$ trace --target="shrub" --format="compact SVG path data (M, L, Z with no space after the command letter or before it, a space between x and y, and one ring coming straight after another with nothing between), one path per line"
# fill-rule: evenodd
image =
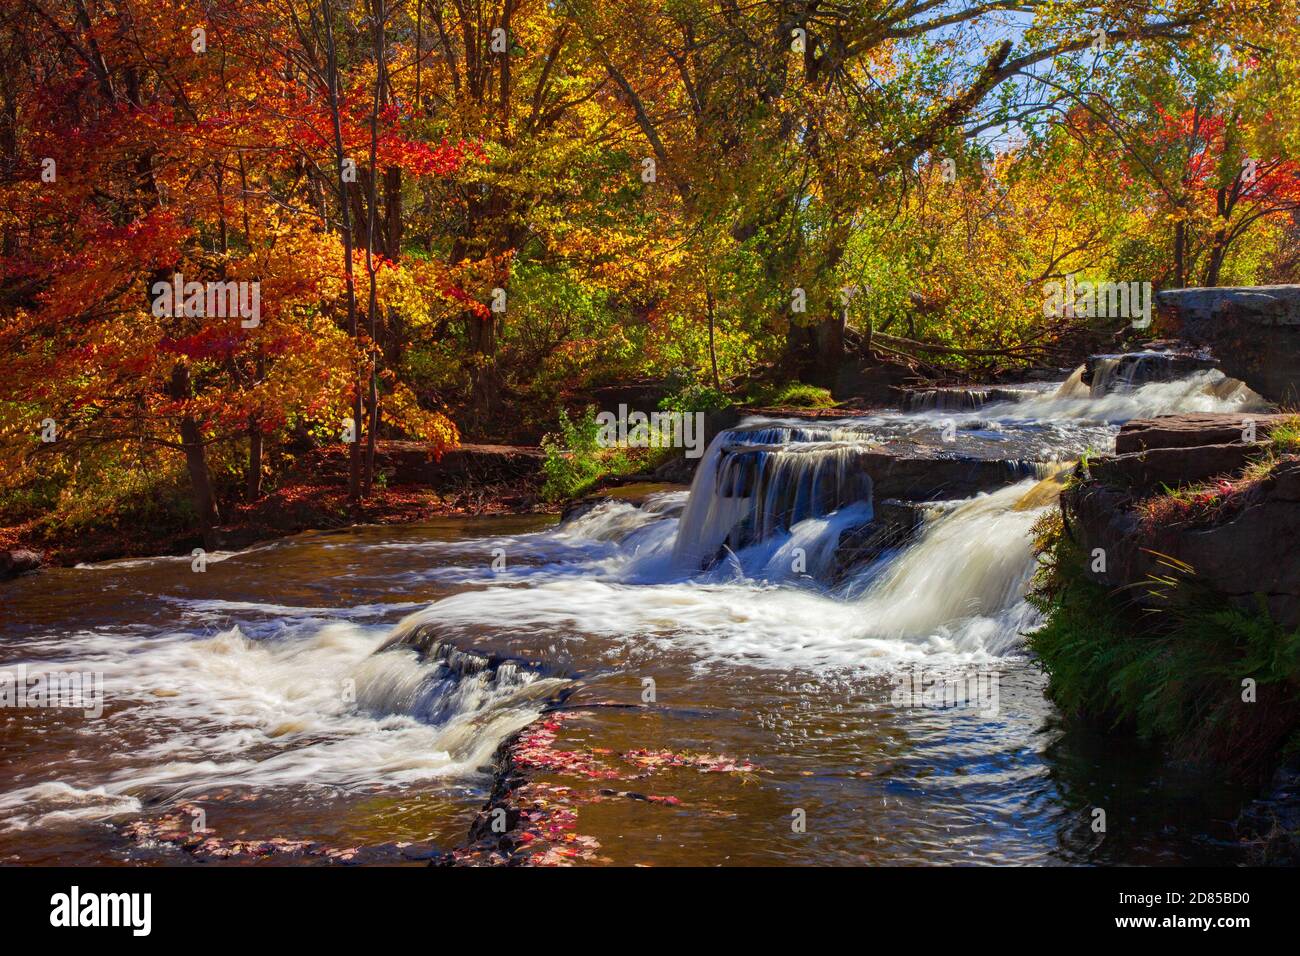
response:
M594 407L588 406L575 422L563 408L559 415L559 431L545 436L542 440L544 455L543 470L545 477L542 493L546 500L554 502L576 497L587 491L606 475L625 473L637 464L622 448L603 448L598 441L600 432Z
M682 413L709 412L724 409L732 405L732 398L711 386L694 382L690 382L671 392L661 400L659 406L660 410Z

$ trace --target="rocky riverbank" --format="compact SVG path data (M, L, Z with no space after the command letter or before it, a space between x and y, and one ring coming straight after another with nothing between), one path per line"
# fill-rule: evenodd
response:
M1062 494L1057 524L1039 528L1043 566L1036 581L1036 598L1049 620L1028 642L1050 676L1049 695L1071 717L1109 728L1122 728L1167 746L1174 759L1211 765L1231 776L1263 785L1262 797L1246 808L1236 827L1258 863L1294 864L1300 844L1300 800L1293 757L1300 739L1300 561L1293 546L1300 529L1300 417L1281 414L1257 415L1189 414L1130 421L1118 433L1114 454L1080 462Z
M1147 608L1165 605L1176 591L1146 584L1174 573L1240 605L1253 610L1261 600L1275 622L1290 627L1300 625L1300 558L1292 546L1300 527L1300 457L1291 450L1298 420L1284 415L1245 416L1196 414L1135 421L1125 424L1116 440L1115 454L1082 464L1061 500L1066 522L1082 551L1092 558L1084 571L1092 581L1112 589L1122 589Z

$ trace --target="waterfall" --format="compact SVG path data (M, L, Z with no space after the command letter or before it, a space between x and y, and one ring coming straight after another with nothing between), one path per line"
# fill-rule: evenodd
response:
M405 623L406 634L418 623L436 625L436 633L451 639L483 630L484 622L557 660L571 647L597 639L616 641L631 654L673 646L704 660L773 669L840 667L872 673L889 673L921 661L956 663L988 659L1013 651L1036 618L1021 594L1034 569L1029 528L1051 501L1028 479L964 501L924 505L926 518L919 529L834 585L830 573L836 546L845 528L868 520L872 512L866 501L848 505L821 518L808 518L724 557L704 572L668 573L655 580L583 577L536 568L528 585L476 588L445 598ZM685 519L666 519L685 533ZM795 562L795 548L804 550L804 561Z
M873 634L903 638L925 636L960 620L991 617L1019 606L1034 568L1030 529L1049 500L1035 499L1033 507L1016 507L1038 484L1023 482L990 494L979 496L929 520L917 541L884 567L867 566L847 590L858 595L856 599Z
M1034 396L1037 391L1028 388L976 387L949 387L912 391L905 395L902 402L902 409L908 413L955 411L976 411L993 404L1012 402Z
M314 614L299 613L258 638L236 626L211 636L188 635L182 640L145 634L86 631L59 643L71 669L102 671L105 694L121 707L117 718L127 726L147 715L144 740L106 765L95 786L38 780L0 796L0 830L104 819L140 810L143 795L160 792L175 800L223 787L287 788L296 796L313 787L389 787L477 774L503 739L534 720L550 698L562 694L569 681L513 660L495 659L421 637L399 624L398 634L411 634L410 646L398 646L381 630L338 621L322 628ZM158 725L175 728L168 736L156 736Z
M1113 394L1129 394L1143 386L1153 383L1164 383L1187 377L1198 371L1213 369L1216 363L1208 354L1199 353L1146 350L1142 351L1092 357L1088 360L1092 368L1091 385L1091 396L1095 398Z
M679 524L673 555L674 566L689 573L711 564L724 545L734 551L764 541L809 519L821 518L848 504L872 501L872 483L861 463L861 456L875 447L860 434L854 442L850 433L838 430L792 427L774 427L750 430L740 429L720 433L710 446L695 475L687 505Z
M1103 421L1118 424L1132 419L1185 412L1264 412L1273 409L1269 403L1239 380L1227 377L1218 369L1202 369L1183 376L1161 378L1160 363L1122 363L1117 356L1096 361L1091 388L1083 382L1087 366L1081 366L1053 393L997 408L993 412L1011 417L1048 421L1079 420Z
M1161 353L1134 353L1123 355L1107 356L1097 359L1093 372L1090 393L1095 399L1111 394L1124 394L1133 392L1139 385L1155 381L1166 381L1172 378L1172 362L1169 356Z
M1053 398L1065 399L1091 398L1091 390L1082 380L1086 370L1086 365L1079 365L1060 386L1054 394Z

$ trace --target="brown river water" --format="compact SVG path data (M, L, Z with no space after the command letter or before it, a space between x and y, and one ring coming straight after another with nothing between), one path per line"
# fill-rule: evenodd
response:
M829 570L839 532L870 518L870 503L827 499L844 446L957 420L965 447L1005 445L1008 460L1065 459L1110 441L1118 420L1159 410L1239 408L1241 399L1202 382L1153 384L1121 399L1045 392L1021 405L956 414L934 411L851 421L846 432L781 432L782 446L762 454L760 479L796 512L786 524L737 544L736 489L723 493L726 452L711 447L694 489L637 487L563 523L548 516L448 519L425 524L305 534L231 554L210 554L201 573L185 555L43 571L0 586L0 673L86 672L100 682L99 707L0 707L0 864L191 864L197 857L146 829L180 807L201 808L206 831L225 841L302 841L343 852L351 862L413 865L465 843L473 817L488 797L497 747L554 703L568 710L555 745L615 765L627 754L692 754L745 765L746 772L702 772L699 766L673 766L608 786L665 798L595 800L579 809L577 831L599 846L595 861L619 864L1230 864L1242 861L1230 827L1248 793L1180 767L1126 738L1067 728L1044 695L1046 680L1020 643L1037 619L1021 597L1033 567L1027 531L1041 510L1033 472L1012 475L1002 490L936 507L913 543L845 576ZM922 700L910 675L985 689L977 700ZM232 855L229 863L326 863L330 855ZM690 549L736 543L705 570ZM418 631L443 649L422 653L402 641ZM1106 833L1093 832L1093 808L1106 809Z

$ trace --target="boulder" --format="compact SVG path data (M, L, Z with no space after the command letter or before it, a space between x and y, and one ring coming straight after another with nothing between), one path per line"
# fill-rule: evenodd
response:
M1223 372L1246 383L1250 388L1272 402L1294 404L1300 397L1300 285L1277 285L1273 286L1177 289L1157 292L1157 303L1172 313L1184 338L1197 345L1208 348L1219 358Z
M837 402L856 398L868 406L889 404L894 401L899 390L915 382L917 377L911 369L905 366L872 358L866 359L856 356L850 356L837 369L833 379L827 384Z
M1153 576L1172 573L1164 555L1190 567L1193 579L1243 606L1252 608L1261 597L1273 619L1286 627L1300 626L1300 551L1293 546L1300 533L1300 462L1290 461L1278 465L1246 502L1227 519L1205 525L1144 526L1135 510L1136 498L1130 490L1114 488L1097 481L1086 481L1064 491L1061 505L1071 532L1083 551L1089 577L1109 587L1126 589L1126 596L1145 606L1158 606L1167 600L1161 589L1142 586ZM1104 568L1095 571L1091 560L1098 548L1105 552Z
M21 574L39 569L42 562L41 556L35 552L27 550L0 550L0 580L6 580Z
M598 411L607 411L617 414L621 406L626 406L629 411L638 411L648 414L660 408L660 402L670 393L666 383L659 381L646 381L614 384L593 387L584 395L578 397L572 404L579 406L594 405Z

